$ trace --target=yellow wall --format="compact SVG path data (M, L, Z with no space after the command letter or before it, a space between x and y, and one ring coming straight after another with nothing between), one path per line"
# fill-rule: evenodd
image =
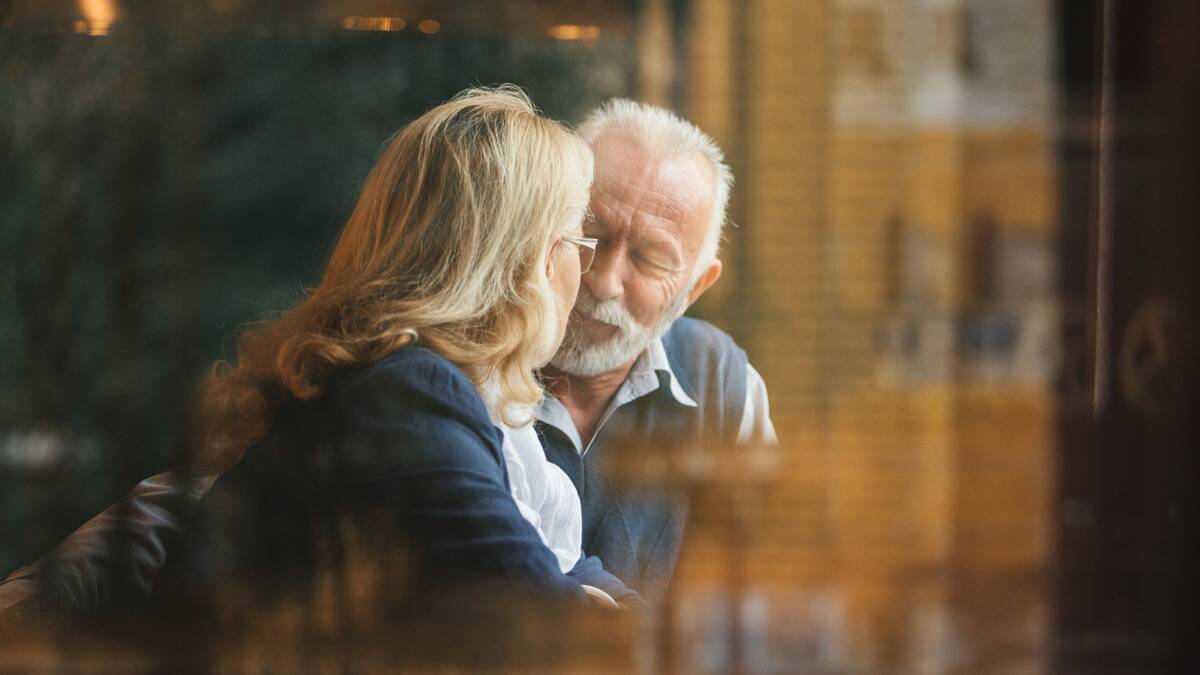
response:
M776 484L758 491L749 567L753 581L784 593L832 589L842 603L846 666L853 670L950 671L944 626L953 626L967 645L1009 644L1024 672L1040 671L1045 623L1053 398L1050 381L979 380L953 334L957 322L979 308L965 290L971 265L967 235L973 219L994 221L998 237L1026 237L1050 248L1056 228L1057 190L1050 129L1041 123L981 124L961 117L942 124L906 120L900 112L893 123L842 122L835 113L835 91L864 70L880 80L876 93L900 111L913 66L894 63L899 32L896 23L911 6L824 0L753 0L743 3L696 0L693 16L687 114L725 145L737 175L734 218L740 226L728 233L726 277L704 309L718 320L735 320L770 391L772 415L784 444L783 469ZM718 516L694 529L687 584L722 584L728 561ZM921 370L918 356L881 353L879 331L916 324L933 336L935 368ZM897 273L914 237L924 249L920 270ZM953 40L953 11L935 17L933 39ZM928 285L900 292L915 277Z

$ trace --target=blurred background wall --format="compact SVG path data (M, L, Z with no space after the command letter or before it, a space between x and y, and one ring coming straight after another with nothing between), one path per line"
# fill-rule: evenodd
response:
M706 306L746 344L770 385L774 417L788 448L788 476L769 488L750 563L768 625L807 628L801 640L788 640L791 658L859 672L1037 671L1044 660L1050 615L1046 597L1059 310L1055 254L1058 214L1054 116L1054 8L1048 2L694 2L688 94L692 118L721 135L734 159L739 187L727 255L733 279Z
M382 140L424 109L475 83L516 82L551 116L574 122L608 96L634 97L678 110L721 142L737 176L721 280L692 311L733 333L766 379L783 448L776 468L737 494L698 500L675 595L676 660L684 671L893 673L1188 672L1186 598L1195 576L1180 543L1195 519L1188 407L1194 398L1194 253L1195 101L1197 12L1168 3L1029 0L519 0L504 2L361 0L155 2L10 0L0 3L0 504L0 575L31 559L144 476L167 467L181 448L192 388L213 358L229 354L236 327L265 311L282 309L312 281Z

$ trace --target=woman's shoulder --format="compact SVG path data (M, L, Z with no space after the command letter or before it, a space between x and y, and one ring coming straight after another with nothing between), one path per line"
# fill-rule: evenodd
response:
M334 399L355 399L372 398L378 400L396 399L398 394L405 394L398 401L452 404L465 413L478 413L487 419L487 413L475 385L463 370L445 357L424 346L408 346L374 362L351 369L332 380L325 396Z
M485 406L473 382L459 367L433 350L419 346L408 346L373 363L350 370L333 380L327 390L323 404L346 431L357 431L373 435L388 432L423 441L421 445L431 449L442 445L463 446L465 433L483 443L492 455L499 457L502 434L492 423Z
M337 391L389 382L408 381L420 382L432 377L433 381L428 383L474 389L472 382L463 370L448 359L430 348L418 345L411 345L397 350L378 360L349 369L333 378L331 382L332 389Z

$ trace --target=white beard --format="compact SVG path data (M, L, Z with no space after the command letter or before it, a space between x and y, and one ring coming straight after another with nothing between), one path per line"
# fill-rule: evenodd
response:
M585 317L614 326L618 329L614 336L598 344L590 344L586 335L579 330L577 322L569 320L562 344L549 364L565 373L581 377L590 377L614 370L632 361L652 343L667 331L686 302L690 289L685 289L669 306L653 326L645 326L637 322L618 300L597 301L585 287L581 285L575 307L576 312Z

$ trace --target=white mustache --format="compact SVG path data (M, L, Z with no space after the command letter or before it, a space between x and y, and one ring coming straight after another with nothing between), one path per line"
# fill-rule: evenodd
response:
M584 318L618 327L622 333L627 334L645 328L615 299L603 301L597 301L585 288L580 288L578 298L574 309L579 316Z

